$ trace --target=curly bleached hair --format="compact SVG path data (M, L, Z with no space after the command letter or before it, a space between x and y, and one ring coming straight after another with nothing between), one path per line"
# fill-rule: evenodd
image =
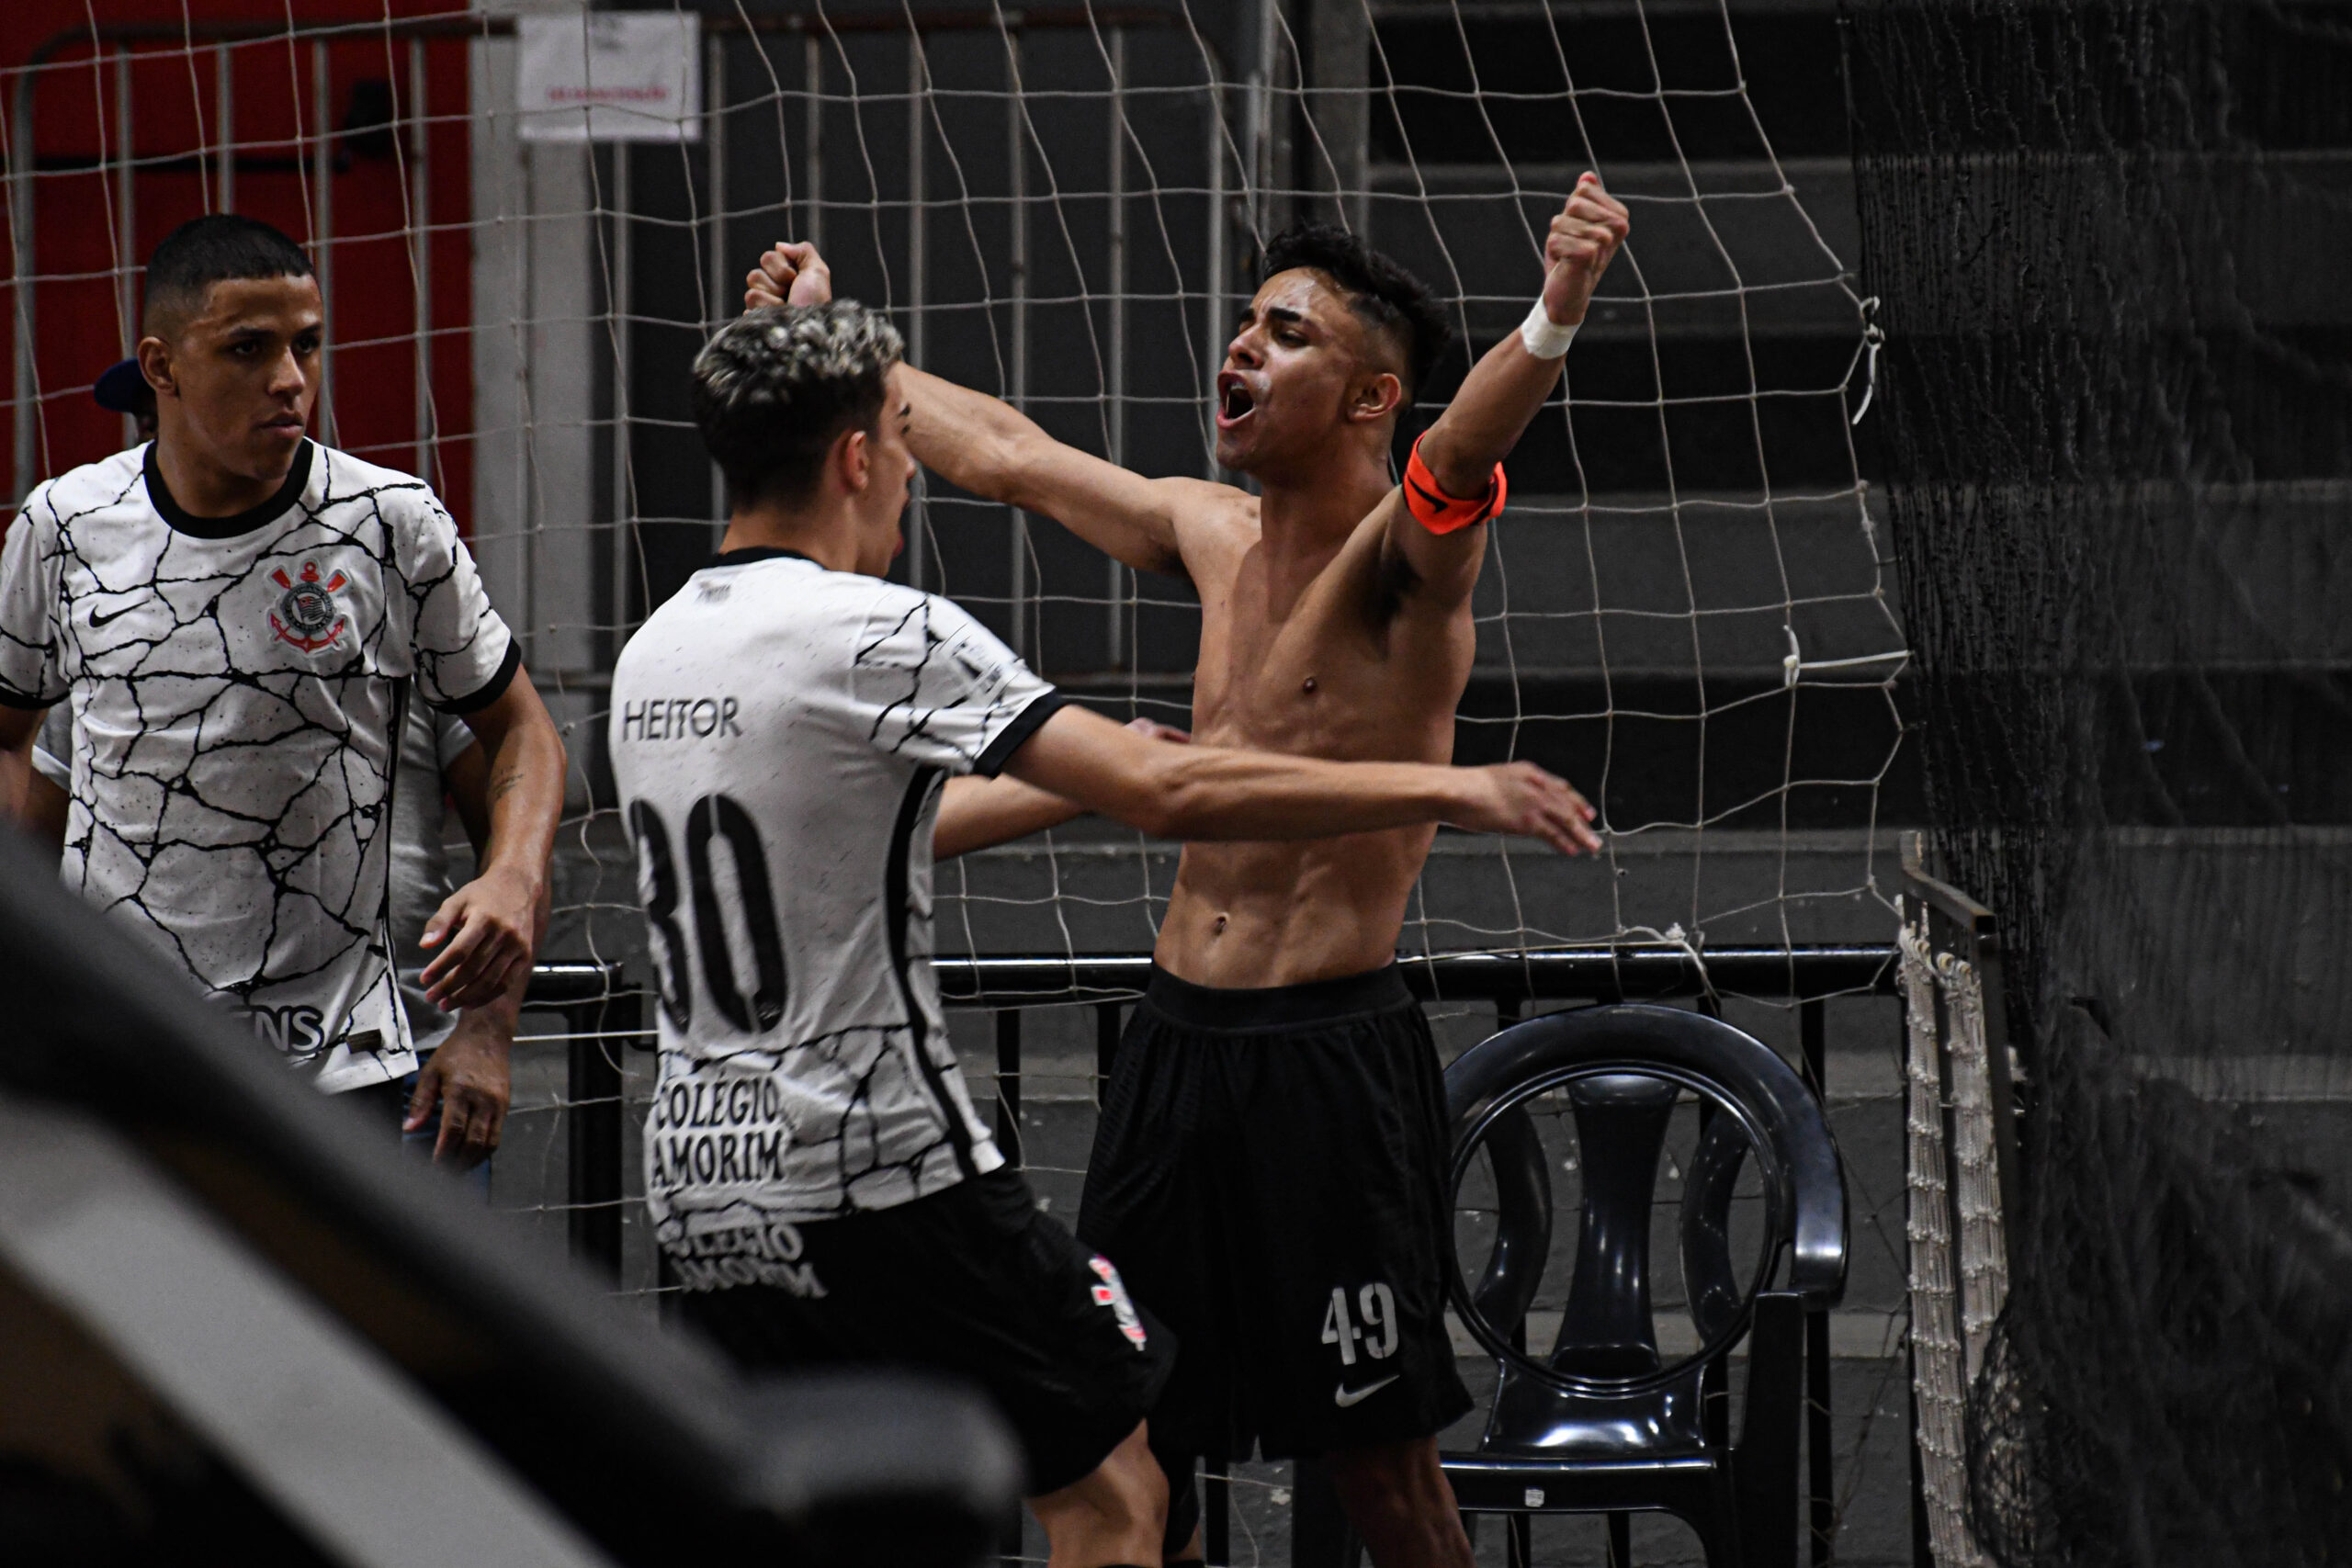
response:
M721 330L700 352L694 366L694 412L707 449L728 480L732 506L741 507L764 500L797 503L813 491L830 446L846 430L875 430L885 406L888 373L903 357L902 337L883 315L854 301L840 300L815 306L769 306L749 311Z

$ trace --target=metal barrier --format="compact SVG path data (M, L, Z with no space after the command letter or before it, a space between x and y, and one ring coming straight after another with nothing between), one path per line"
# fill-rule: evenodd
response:
M1515 1023L1532 1003L1689 999L1713 1014L1724 997L1797 1004L1801 1074L1816 1095L1826 1094L1826 1003L1838 997L1901 998L1894 945L1850 944L1711 950L1659 947L1591 947L1511 953L1453 953L1404 958L1399 966L1409 987L1422 1001L1492 1003L1500 1027ZM643 990L623 980L618 964L541 964L526 1007L564 1014L570 1032L570 1236L573 1254L617 1280L622 1186L621 1073L616 1041L650 1047ZM933 960L943 999L949 1008L990 1011L996 1056L995 1138L1010 1161L1022 1164L1023 1012L1028 1007L1085 1005L1096 1010L1097 1103L1124 1026L1124 1010L1139 998L1152 969L1148 954L1073 957L943 957ZM1829 1562L1837 1523L1832 1461L1829 1323L1826 1314L1806 1318L1808 1555L1815 1567ZM1294 1562L1303 1567L1340 1562L1347 1535L1336 1494L1320 1465L1301 1463L1295 1486ZM1204 1464L1204 1543L1210 1564L1230 1562L1230 1461L1212 1455Z

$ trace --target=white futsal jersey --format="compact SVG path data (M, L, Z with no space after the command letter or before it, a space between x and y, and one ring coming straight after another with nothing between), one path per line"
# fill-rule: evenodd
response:
M945 775L995 772L1058 705L1061 698L965 612L944 599L770 548L722 554L650 616L626 647L614 673L609 726L614 771L633 840L662 997L660 1078L645 1136L648 1197L660 1237L691 1288L757 1281L797 1288L796 1222L900 1205L1003 1164L957 1071L932 971L932 831Z
M171 497L145 446L76 469L35 490L0 551L0 703L41 707L69 701L81 740L74 748L63 879L175 959L198 987L245 1011L262 1036L333 1092L398 1077L416 1066L389 961L387 866L397 727L413 693L447 711L472 711L495 700L513 678L520 650L492 608L453 522L422 481L305 442L283 488L266 503L232 518L192 518Z

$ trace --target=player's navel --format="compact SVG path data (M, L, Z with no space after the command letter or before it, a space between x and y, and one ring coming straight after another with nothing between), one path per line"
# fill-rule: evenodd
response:
M1304 679L1302 685L1302 693L1312 695L1317 689L1317 678L1311 674Z
M1212 929L1212 935L1221 935L1227 929L1229 918L1227 914L1220 913L1214 919Z

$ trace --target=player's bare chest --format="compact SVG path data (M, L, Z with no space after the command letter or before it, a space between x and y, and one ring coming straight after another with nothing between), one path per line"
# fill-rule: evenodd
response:
M1334 574L1293 595L1267 592L1267 585L1241 574L1222 592L1204 593L1202 637L1193 691L1193 728L1201 740L1301 754L1384 756L1419 751L1422 732L1451 715L1453 696L1445 671L1427 664L1424 630L1388 612L1366 588Z

